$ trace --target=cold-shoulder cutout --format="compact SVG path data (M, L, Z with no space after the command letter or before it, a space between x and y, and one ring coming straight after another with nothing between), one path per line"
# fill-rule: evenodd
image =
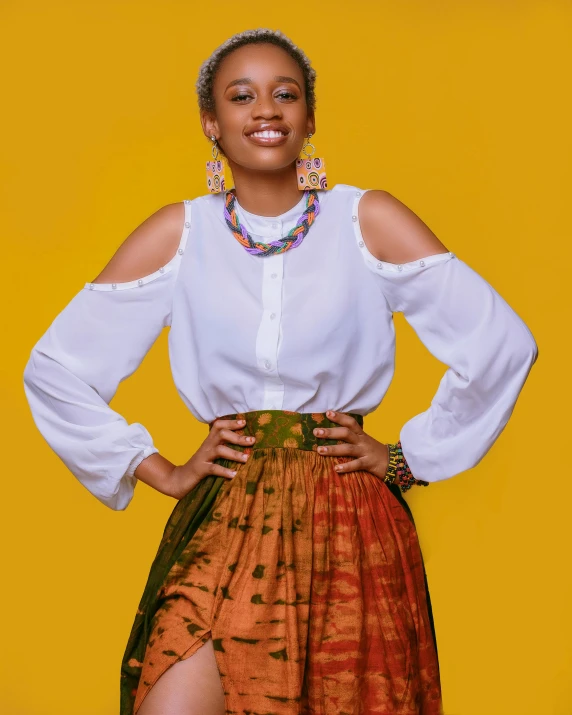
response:
M352 217L355 239L368 268L377 273L384 271L389 274L402 273L410 273L450 259L454 256L422 221L406 206L388 192L381 190L365 190L356 192L352 208Z
M85 283L84 288L88 290L113 291L141 287L178 268L185 249L191 225L191 200L165 205L151 215L128 236L102 271L93 281Z

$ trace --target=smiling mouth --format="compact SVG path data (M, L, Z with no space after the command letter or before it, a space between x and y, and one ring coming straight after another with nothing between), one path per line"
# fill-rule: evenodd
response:
M261 131L257 131L247 135L251 137L272 138L276 138L286 136L285 132L273 130L265 130Z
M259 130L246 135L247 139L256 145L269 147L274 146L279 146L288 141L289 132L278 130L273 130L268 129L264 130Z

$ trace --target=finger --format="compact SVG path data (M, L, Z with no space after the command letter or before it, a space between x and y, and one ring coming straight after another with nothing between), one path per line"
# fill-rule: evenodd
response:
M243 419L237 419L229 420L217 419L212 423L211 432L214 431L220 432L223 429L229 429L234 430L243 428L247 422Z
M357 439L357 435L347 427L324 428L314 428L314 434L322 439L342 439L348 442L355 442Z
M362 456L355 453L356 446L350 443L344 443L344 444L324 446L318 446L317 449L318 453L325 456L345 456L358 457Z
M237 471L230 468L226 468L218 464L214 463L207 463L206 468L206 473L204 476L212 475L225 477L231 479L236 475Z
M340 473L344 473L361 470L365 470L364 461L364 457L346 462L340 463L334 466L334 470Z
M254 436L249 436L239 435L228 429L224 428L219 431L218 435L221 441L227 441L236 444L243 444L248 445L252 444L256 441Z
M249 459L249 454L245 452L241 452L225 445L219 444L213 449L214 458L223 458L244 463Z
M237 442L231 435L235 435L234 430L238 430L243 429L246 423L245 419L232 419L234 420L217 419L212 424L205 441L209 446L215 446L223 439L220 434L224 431L229 438L227 441ZM251 441L247 441L242 444L251 444Z
M359 424L355 418L343 412L327 411L326 414L330 420L335 422L346 427L354 432L361 433L362 430Z

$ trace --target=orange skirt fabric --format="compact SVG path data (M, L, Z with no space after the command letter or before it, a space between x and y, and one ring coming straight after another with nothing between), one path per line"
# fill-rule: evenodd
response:
M324 413L301 413L273 410L226 415L224 419L246 418L246 427L237 433L257 436L254 447L231 447L252 454L245 464L219 458L218 463L238 470L234 479L206 477L176 505L168 521L138 609L122 663L120 715L135 715L158 678L173 664L192 655L211 637L225 696L226 713L269 715L443 715L437 649L427 580L413 518L398 488L363 470L338 475L333 466L353 458L319 455L317 445L339 443L313 436L315 426L337 427ZM362 426L364 417L352 415Z

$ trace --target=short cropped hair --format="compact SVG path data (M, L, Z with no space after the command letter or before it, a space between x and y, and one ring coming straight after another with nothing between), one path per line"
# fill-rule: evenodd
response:
M198 97L199 109L214 112L215 106L213 92L214 78L222 60L236 49L249 44L273 44L282 48L297 62L301 69L305 80L305 95L309 112L314 112L316 103L315 90L316 73L305 53L291 40L280 31L263 28L248 30L235 34L214 50L210 57L202 63L196 84L196 90Z

